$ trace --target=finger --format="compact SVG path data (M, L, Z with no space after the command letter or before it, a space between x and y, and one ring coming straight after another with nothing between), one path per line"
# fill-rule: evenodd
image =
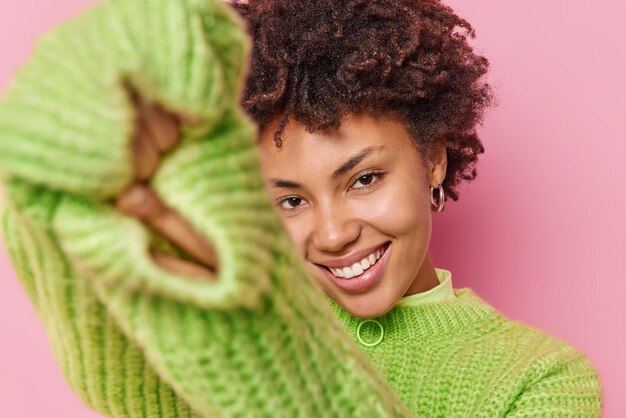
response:
M133 183L118 195L115 202L117 208L122 212L126 214L143 220L149 217L153 217L158 216L159 212L167 211L167 209L159 200L154 193L149 190L147 186L137 183Z
M153 145L154 141L151 137L150 131L147 127L145 119L140 114L136 123L136 129L132 144L134 165L135 169L135 178L145 181L151 177L160 163L160 156L157 148Z
M195 231L193 227L175 212L169 210L154 217L148 218L147 221L151 226L194 258L199 261L207 267L213 270L217 270L217 258L213 247L199 234Z
M215 270L217 269L217 257L211 244L205 239L183 218L163 204L155 193L146 186L139 184L134 184L119 195L116 201L116 205L121 212L137 217L145 222L183 250L209 268Z
M185 114L176 114L175 116L179 123L180 124L185 124L191 126L198 126L201 122L200 118L193 116Z
M179 119L173 114L168 112L157 105L150 105L145 107L145 117L147 129L150 133L149 137L152 141L154 146L161 154L173 148L178 143L180 136Z
M202 266L185 260L159 253L153 252L152 251L151 256L156 263L163 268L174 273L190 277L216 279L216 274Z

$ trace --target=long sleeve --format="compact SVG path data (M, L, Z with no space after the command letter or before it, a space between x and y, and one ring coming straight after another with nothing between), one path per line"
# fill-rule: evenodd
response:
M595 418L600 417L602 412L601 385L599 375L593 366L582 352L570 346L566 346L555 340L550 340L548 345L553 347L545 347L546 352L541 354L533 369L528 375L525 386L518 395L506 413L506 417L566 417Z
M18 278L34 305L45 326L54 358L68 384L86 405L105 416L118 417L166 417L187 418L203 416L192 412L186 401L175 393L170 385L164 382L147 362L142 349L124 334L95 295L88 280L72 272L67 260L60 251L46 222L52 207L48 205L56 199L55 194L40 188L31 188L32 196L40 202L26 202L17 210L10 201L2 211L2 234L9 256ZM26 190L7 184L7 197Z
M0 104L0 175L6 187L2 232L16 273L46 326L54 356L71 388L93 409L110 417L319 417L407 417L411 415L388 384L334 316L321 290L315 286L290 242L264 188L256 143L256 129L237 107L249 46L238 16L218 0L112 0L102 3L40 39L30 61L19 71ZM167 108L200 118L199 126L184 131L180 145L166 157L150 183L156 192L214 245L218 256L219 273L216 281L191 280L159 268L149 256L149 248L164 243L140 223L117 212L110 200L131 181L131 138L135 114L123 86L129 82L150 100L157 100Z

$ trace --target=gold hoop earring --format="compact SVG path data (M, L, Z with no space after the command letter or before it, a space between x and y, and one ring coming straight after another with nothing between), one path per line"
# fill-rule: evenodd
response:
M430 190L430 194L431 204L436 208L435 212L440 212L443 210L445 203L445 197L444 190L441 184L438 187L439 197L438 201L436 204L434 197L434 192L435 188L431 187Z

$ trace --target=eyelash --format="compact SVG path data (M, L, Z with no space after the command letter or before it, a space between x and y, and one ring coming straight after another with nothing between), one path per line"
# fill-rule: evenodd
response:
M364 177L369 176L379 179L369 184L362 187L357 188L357 190L366 190L370 188L375 184L382 180L384 173L380 171L370 171L362 174L357 178L353 184L359 181ZM289 209L283 208L281 207L282 203L291 199L303 199L295 196L286 196L288 197L281 198L276 201L277 206L284 210L288 211L292 211L297 209L299 207L293 207Z
M366 172L361 175L356 179L355 183L361 179L366 176L373 176L377 178L378 178L378 180L373 182L368 185L364 185L364 187L357 188L360 190L365 189L369 189L374 184L382 179L384 175L382 172L378 171L368 171L370 172Z

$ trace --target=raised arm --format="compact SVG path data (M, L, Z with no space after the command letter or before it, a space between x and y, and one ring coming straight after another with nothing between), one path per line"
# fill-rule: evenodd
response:
M262 180L254 127L237 106L249 44L235 14L221 1L196 0L108 0L41 39L30 62L20 71L0 106L0 172L6 188L3 234L16 272L46 325L55 356L69 384L90 407L109 417L253 416L258 417L407 417L408 411L331 312L325 296L313 283L272 208ZM164 140L157 164L144 172L137 169L135 139L142 135L137 99L167 110L166 115L174 115L181 138L174 144ZM163 222L133 211L121 200L136 185L155 195L157 207L177 215L174 229L163 228ZM190 247L175 239L182 226L199 240ZM171 267L172 260L202 272L209 276ZM196 250L210 245L214 254Z

